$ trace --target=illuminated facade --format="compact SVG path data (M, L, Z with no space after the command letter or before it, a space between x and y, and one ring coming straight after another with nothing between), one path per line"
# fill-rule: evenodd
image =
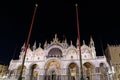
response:
M36 47L36 41L34 44L31 49L29 45L29 47L27 50L24 67L23 69L23 73L22 78L23 76L24 80L80 80L80 68L79 51L78 40L76 40L76 46L73 45L71 40L70 45L69 45L66 39L61 42L58 38L56 34L55 35L55 36L51 42L49 43L46 41L44 45L44 48L41 48L41 44L39 44L39 47ZM96 52L94 42L92 38L91 36L89 46L85 44L85 42L84 40L81 46L82 65L83 71L83 76L85 80L112 80L111 68L110 68L109 64L108 64L105 56L96 56ZM20 55L18 60L11 60L9 67L9 68L8 79L18 79L20 73L21 67L22 62L25 48L25 45L23 45L21 49Z
M3 76L4 75L5 75L8 67L4 65L0 65L0 80Z
M114 74L113 75L113 80L120 80L120 45L107 45L106 51L105 52L107 59L108 62L113 70Z

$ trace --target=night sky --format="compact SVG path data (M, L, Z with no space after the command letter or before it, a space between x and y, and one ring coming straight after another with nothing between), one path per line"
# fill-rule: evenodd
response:
M31 35L30 41L31 47L35 41L39 44L39 42L43 45L46 40L48 41L48 42L52 40L56 32L57 34L59 39L63 41L63 38L67 38L67 39L70 44L70 40L72 40L74 45L76 44L77 34L76 18L75 7L75 3L78 3L79 19L80 29L81 43L84 39L87 45L89 44L90 36L92 36L95 43L95 44L97 55L102 55L102 48L105 49L106 45L109 44L113 45L120 44L120 28L119 30L120 24L120 13L119 11L120 7L119 2L115 1L99 0L52 0L6 0L4 1L0 1L0 63L5 64L9 64L9 62L12 58L14 59L18 59L21 47L27 39L27 37L29 30L34 10L35 6L35 3L38 3L38 6L34 22L33 29Z

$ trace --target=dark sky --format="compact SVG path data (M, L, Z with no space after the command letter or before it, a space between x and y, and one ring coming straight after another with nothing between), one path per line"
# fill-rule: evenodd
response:
M26 41L31 22L34 10L34 6L37 1L38 5L38 6L32 31L30 41L31 46L36 40L39 45L39 42L41 42L42 46L47 39L48 41L53 39L55 33L57 33L60 40L62 40L64 35L68 40L69 43L71 39L72 40L74 45L77 37L77 32L75 7L75 3L78 3L79 7L79 18L81 42L84 39L87 45L90 39L90 36L92 36L94 41L95 41L96 50L98 55L102 55L102 47L100 43L101 42L102 42L103 48L104 50L106 46L106 44L120 44L120 28L119 30L120 24L120 13L119 11L120 7L119 2L118 2L114 0L113 1L107 0L60 0L6 0L2 1L2 0L0 2L0 63L9 64L9 62L13 57L14 54L14 59L18 58L21 47L25 41Z

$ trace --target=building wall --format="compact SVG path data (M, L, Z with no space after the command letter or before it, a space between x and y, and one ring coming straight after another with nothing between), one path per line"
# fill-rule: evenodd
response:
M114 63L118 62L119 64L120 62L120 46L118 45L115 46L111 45L113 46L108 46L110 57L111 55L111 61Z
M23 71L23 78L24 76L26 80L30 78L37 78L37 80L44 80L46 77L46 80L49 78L51 78L51 75L55 75L56 75L55 79L56 78L60 80L72 80L72 78L75 78L75 80L79 80L81 75L80 60L80 54L81 54L82 60L82 64L83 76L85 79L88 78L91 80L104 80L108 79L109 80L113 77L109 77L112 75L108 73L111 71L109 64L108 64L105 56L96 56L95 45L94 47L94 42L91 37L89 46L86 45L84 41L83 44L81 47L81 52L79 50L78 45L74 46L72 43L72 41L69 45L66 39L62 42L60 42L56 34L55 36L51 42L49 43L45 42L44 47L45 48L41 48L40 44L39 47L36 47L36 41L32 47L32 49L29 47L27 50L24 66ZM24 48L24 44L21 49L20 55L18 60L11 60L9 67L9 69L12 73L8 75L12 76L17 74L17 77L15 78L18 78L21 68L20 66L21 66L24 54L25 46ZM78 44L78 41L75 43ZM54 77L52 76L52 77L53 79Z
M110 61L110 65L111 65L111 67L114 67L112 68L114 73L113 78L114 77L114 80L117 80L118 79L119 80L120 79L120 46L119 45L108 45L106 49L106 54L110 56L107 56L108 58L107 57L108 61ZM110 57L110 58L109 58Z
M3 65L0 65L0 77L1 77L5 74L7 70L7 66Z

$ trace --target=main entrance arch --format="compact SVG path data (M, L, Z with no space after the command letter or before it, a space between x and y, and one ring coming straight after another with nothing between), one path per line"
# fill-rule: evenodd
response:
M57 60L53 59L49 60L45 66L45 80L60 80L60 64Z

